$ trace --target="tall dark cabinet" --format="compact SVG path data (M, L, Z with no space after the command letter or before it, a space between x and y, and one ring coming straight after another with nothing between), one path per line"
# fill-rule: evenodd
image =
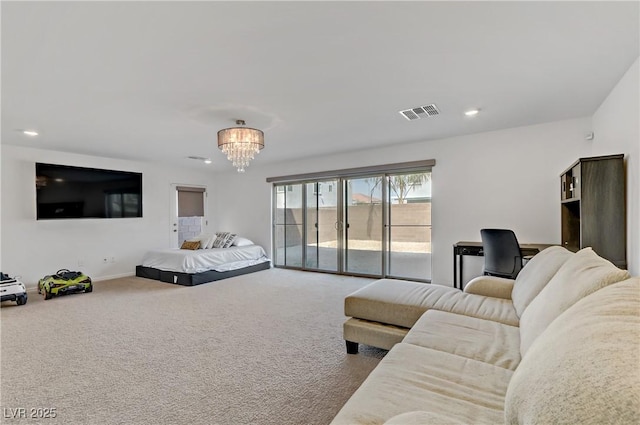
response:
M562 245L573 252L585 247L592 247L597 254L607 259L620 268L626 269L625 183L623 154L605 156L581 158L569 167L561 176L561 211Z

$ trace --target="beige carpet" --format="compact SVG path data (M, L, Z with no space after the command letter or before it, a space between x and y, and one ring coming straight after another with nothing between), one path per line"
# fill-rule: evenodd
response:
M386 351L366 348L355 356L346 354L342 336L343 297L371 281L367 279L276 269L252 274L192 287L184 287L135 277L97 282L93 293L69 295L45 301L32 292L25 307L5 302L1 310L0 361L1 372L0 419L1 423L94 424L327 424L384 355ZM30 409L55 408L57 418L15 420L6 418L15 408L25 408L29 417Z

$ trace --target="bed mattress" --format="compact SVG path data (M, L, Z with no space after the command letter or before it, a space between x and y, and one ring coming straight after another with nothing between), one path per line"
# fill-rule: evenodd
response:
M142 266L165 271L177 272L194 274L212 270L223 272L244 268L270 261L262 247L258 245L248 245L248 246L191 250L178 249L156 250L147 252L143 257Z

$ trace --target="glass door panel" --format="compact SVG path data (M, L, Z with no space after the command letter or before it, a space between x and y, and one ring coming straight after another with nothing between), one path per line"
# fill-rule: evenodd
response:
M305 263L305 267L317 270L319 261L318 244L318 202L317 195L318 183L306 183L306 226Z
M383 270L382 266L383 224L383 176L372 176L364 178L345 179L345 220L344 233L345 237L344 246L344 271L348 273L382 276Z
M395 277L412 279L431 280L431 173L414 173L408 174L389 175L387 179L388 189L388 253L387 257L388 267L387 275Z
M338 180L333 180L326 181L306 183L306 228L307 236L305 248L306 252L306 268L330 271L338 271L338 232L337 228L338 216Z
M274 265L293 267L302 267L303 228L302 189L302 184L294 184L290 185L278 185L275 187L276 195L274 234Z

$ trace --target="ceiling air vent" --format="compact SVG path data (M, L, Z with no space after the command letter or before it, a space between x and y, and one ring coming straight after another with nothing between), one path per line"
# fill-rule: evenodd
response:
M423 106L401 111L398 112L408 120L414 120L433 116L441 114L435 104L431 104L429 105Z
M412 111L414 110L408 109L410 110L400 111L400 112L406 119L411 120L419 119L420 118L417 114Z

